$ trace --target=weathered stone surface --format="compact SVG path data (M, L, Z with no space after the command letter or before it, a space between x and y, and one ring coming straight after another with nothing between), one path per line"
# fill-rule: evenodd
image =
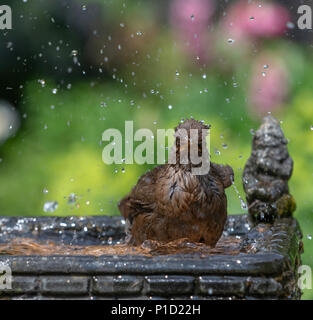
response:
M11 267L13 273L34 274L53 274L57 273L62 274L113 274L117 275L124 274L139 274L143 275L150 274L193 274L197 275L206 274L242 274L253 275L261 273L266 274L273 274L282 272L285 268L283 255L272 253L267 253L262 255L248 254L240 256L240 265L232 257L224 255L209 256L201 258L200 256L182 255L148 258L143 256L139 256L134 258L122 256L118 256L118 262L113 256L103 256L98 259L91 256L82 257L70 256L47 257L37 256L11 256L4 258L0 256L0 261L6 261ZM27 261L27 268L24 266Z
M13 277L12 278L12 290L8 290L8 293L20 294L21 293L25 294L26 293L33 293L38 292L39 286L39 281L38 277L34 276L15 276Z
M132 276L126 275L121 275L117 276L97 276L93 277L92 281L91 292L94 294L109 294L113 295L115 294L119 295L122 294L129 295L139 293L141 292L143 285L143 277Z
M300 292L296 287L297 275L295 271L300 262L301 240L302 235L296 220L291 218L284 218L276 220L273 224L259 224L253 227L250 223L247 214L242 216L230 216L225 227L224 236L231 235L241 237L242 253L234 255L217 254L211 255L191 254L169 255L148 257L131 255L127 256L104 255L99 257L91 256L12 256L4 255L0 256L0 262L4 263L11 267L13 278L13 289L9 292L1 292L0 299L72 299L79 297L79 299L201 299L256 299L273 298L294 299L300 297ZM15 227L11 224L12 229L23 229L22 226ZM103 221L97 219L95 223L102 225ZM16 223L20 224L19 219L14 217ZM26 231L19 236L28 236ZM73 221L80 218L74 218L69 221ZM43 237L47 236L42 232ZM209 291L210 287L214 292Z
M118 294L131 294L140 293L143 287L143 283L144 281L143 277L124 275L114 276L114 291Z
M247 199L249 212L254 221L261 222L272 222L278 217L290 216L295 209L295 202L293 198L289 193L288 182L291 176L293 168L293 161L288 152L287 145L287 141L280 127L279 121L271 116L265 117L261 126L256 132L252 144L252 153L245 166L243 174L243 184Z
M219 276L221 277L213 276L204 276L199 278L199 287L200 293L204 295L215 296L228 296L232 295L237 296L244 296L246 287L246 277L241 277Z
M255 278L250 280L249 290L249 294L254 295L266 296L267 295L278 296L283 293L283 289L281 284L274 279Z
M97 276L93 277L91 285L91 292L95 294L114 294L114 286L113 281L114 277L112 276Z
M88 284L89 278L84 276L43 276L39 278L41 282L40 292L43 294L58 294L62 295L81 294L88 294Z
M162 276L146 276L145 281L146 279L146 286L147 294L154 294L168 296L168 295L183 294L188 294L194 292L194 286L195 278L188 276L181 276L166 275Z

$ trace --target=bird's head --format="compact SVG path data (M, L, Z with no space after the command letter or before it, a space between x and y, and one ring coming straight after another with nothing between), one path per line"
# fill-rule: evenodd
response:
M194 144L198 145L198 149L202 151L202 144L203 140L208 134L208 132L211 126L204 123L204 121L198 121L194 119L186 119L178 125L175 129L175 137L176 145L179 150L186 148L190 151L190 145Z
M175 146L174 144L175 152L172 153L176 158L176 163L180 163L178 164L189 167L187 168L201 166L203 155L206 159L210 157L206 149L206 137L210 128L210 125L206 125L203 121L198 121L194 119L187 119L181 122L175 129ZM193 160L199 158L201 158L199 162Z

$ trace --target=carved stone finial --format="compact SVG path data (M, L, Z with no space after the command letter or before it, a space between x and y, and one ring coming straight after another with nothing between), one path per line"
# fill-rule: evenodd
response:
M278 120L272 116L266 116L261 126L256 132L253 138L252 147L252 153L245 166L243 174L243 184L248 204L249 213L253 219L258 222L272 222L278 217L290 216L296 207L293 197L289 194L288 181L292 175L293 167L293 161L288 152L287 145L288 142L285 137Z

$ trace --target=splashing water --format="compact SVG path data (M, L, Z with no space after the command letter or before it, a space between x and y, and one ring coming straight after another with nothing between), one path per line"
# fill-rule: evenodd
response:
M56 209L57 211L58 206L58 202L56 201L49 201L45 203L43 208L44 212L49 213L53 213Z
M77 196L75 193L71 193L68 197L68 199L67 203L70 205L75 204L78 197Z
M233 180L232 183L232 184L235 191L239 199L241 204L241 208L244 210L247 210L248 208L247 204L245 202L241 196Z

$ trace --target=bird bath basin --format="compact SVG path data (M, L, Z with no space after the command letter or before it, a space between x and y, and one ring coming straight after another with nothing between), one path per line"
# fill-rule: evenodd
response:
M254 226L246 215L229 216L222 237L215 248L211 249L203 245L183 241L164 246L153 242L146 243L141 247L128 247L122 243L124 236L125 222L122 218L102 216L92 217L4 217L0 218L0 262L10 267L12 271L12 289L0 290L0 299L58 299L62 298L93 299L260 299L300 299L301 293L297 286L297 268L300 264L300 256L302 248L301 233L297 221L292 218L277 219L273 224L259 224Z

